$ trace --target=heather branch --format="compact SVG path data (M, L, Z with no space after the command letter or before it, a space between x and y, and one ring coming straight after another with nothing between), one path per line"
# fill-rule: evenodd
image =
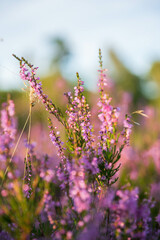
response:
M51 99L49 99L47 95L43 93L41 85L41 83L38 83L39 77L35 77L37 68L35 66L35 68L26 60L22 57L21 59L17 57L17 56L13 54L13 55L20 63L20 75L22 79L29 82L31 89L33 89L32 93L38 97L42 102L49 113L54 115L58 120L60 122L66 127L64 128L68 128L68 125L63 114L59 108L55 106ZM29 69L27 68L28 66L29 68ZM30 68L30 72L29 70Z

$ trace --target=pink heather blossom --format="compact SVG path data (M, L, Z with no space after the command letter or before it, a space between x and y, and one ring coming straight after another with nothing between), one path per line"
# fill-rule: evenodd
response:
M72 238L72 232L70 231L68 231L67 234L66 238L67 236L67 240L71 240Z

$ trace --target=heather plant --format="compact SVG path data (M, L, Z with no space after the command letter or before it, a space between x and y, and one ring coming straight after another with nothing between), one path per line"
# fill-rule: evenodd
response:
M14 57L20 62L20 74L21 78L29 88L29 114L17 143L19 142L25 127L29 123L28 137L25 145L26 149L26 153L24 157L24 168L20 170L18 166L20 161L16 152L18 144L14 144L16 128L14 117L14 103L10 100L2 106L1 115L0 158L1 162L4 166L1 171L1 192L0 203L1 207L0 216L0 235L1 239L64 239L68 240L73 239L101 239L158 239L159 235L158 227L160 215L156 214L152 217L151 209L154 209L155 205L151 199L147 198L143 201L139 201L139 189L125 186L117 190L118 172L121 166L120 162L123 149L129 145L130 136L132 128L132 122L131 115L127 114L123 122L123 126L119 126L120 108L112 106L112 100L105 91L105 87L107 83L106 69L103 69L102 62L101 50L99 50L99 62L100 64L98 85L99 93L98 105L99 109L97 116L99 120L99 131L97 135L91 120L91 110L84 94L84 84L77 72L77 85L74 89L73 93L69 92L65 93L68 103L64 114L43 91L41 83L36 75L36 68L23 58ZM36 154L34 145L31 141L31 122L32 108L41 101L49 115L48 118L49 136L51 141L57 150L57 155L58 163L55 169L49 163L53 161L52 156L42 153L40 149ZM62 141L60 132L55 125L55 117L62 125L66 133L65 142Z

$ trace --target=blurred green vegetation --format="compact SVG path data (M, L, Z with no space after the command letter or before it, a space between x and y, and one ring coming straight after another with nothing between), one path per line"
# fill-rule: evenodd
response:
M152 159L150 159L148 166L144 166L144 161L140 161L136 163L133 163L136 165L136 169L139 169L136 174L137 174L136 178L135 179L131 179L132 171L130 164L126 164L122 172L121 173L119 184L120 187L124 186L129 183L130 183L132 187L134 187L138 186L141 193L142 194L149 193L151 184L156 182L159 180L155 165ZM143 195L142 199L144 197ZM134 167L135 169L135 166Z
M51 60L50 66L52 71L59 72L61 72L61 69L65 66L63 65L67 64L70 59L72 55L71 50L69 46L66 41L62 38L58 37L54 37L53 39L52 37L50 42L52 47L52 56L53 56Z
M137 76L130 71L123 63L114 51L115 50L110 50L109 53L110 58L113 63L114 69L112 76L116 83L116 87L119 91L123 91L128 92L132 95L132 103L134 106L138 104L139 102L144 103L147 101L146 96L144 96L143 91L141 84L142 80L140 76Z
M119 91L124 91L130 93L132 96L132 103L134 107L139 105L143 105L143 106L148 104L154 106L158 106L160 102L160 61L153 62L150 68L151 69L146 69L146 72L144 76L138 76L131 72L124 64L120 58L115 52L114 50L110 50L109 53L110 58L113 66L114 66L114 70L112 74L112 76L115 81L116 85L116 89Z

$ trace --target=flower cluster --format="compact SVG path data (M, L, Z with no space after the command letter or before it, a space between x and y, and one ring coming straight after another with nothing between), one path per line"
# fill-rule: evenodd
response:
M67 95L69 104L66 112L68 116L69 133L71 136L69 140L74 147L75 144L75 148L77 155L83 150L84 152L84 149L88 151L89 148L90 150L92 146L94 141L93 134L93 128L91 124L90 118L91 114L89 110L89 106L84 95L83 94L84 89L83 86L83 82L80 78L78 73L77 72L78 86L74 88L74 98L70 92L66 94Z
M31 239L76 240L131 239L159 239L160 235L159 228L160 220L159 207L156 201L155 188L160 185L152 185L151 193L155 201L145 193L143 197L139 189L130 185L121 186L118 181L121 157L123 152L125 157L125 146L129 145L130 136L132 129L131 117L127 113L125 119L123 119L123 126L119 126L120 112L120 108L112 106L112 100L105 91L105 87L107 84L106 70L102 68L102 61L101 50L99 50L99 61L100 65L98 86L99 90L98 108L97 115L99 123L99 131L97 135L94 129L94 125L91 121L91 111L84 92L83 82L77 72L77 85L74 89L73 93L69 92L65 94L68 100L68 104L64 113L43 93L42 86L35 74L37 69L23 58L20 59L15 56L20 62L20 75L22 79L30 88L30 107L34 106L36 99L41 101L50 115L48 119L49 125L49 137L55 148L55 152L58 160L57 166L53 167L53 163L55 159L47 154L42 154L41 149L36 153L33 145L29 140L26 144L27 152L25 157L20 161L24 163L24 168L19 175L15 175L15 168L19 166L16 160L14 168L10 168L6 179L3 178L3 171L0 172L1 186L0 207L0 237L4 239ZM10 99L7 104L3 104L3 108L1 112L0 149L0 161L5 163L7 167L12 158L11 151L15 140L16 128L14 117L14 104ZM64 126L63 138L60 130L55 125L52 115Z
M2 106L0 122L1 126L0 131L0 161L3 161L4 159L4 164L11 156L10 149L12 148L14 143L16 131L16 121L14 117L15 110L14 108L14 104L12 100L8 100L8 102L7 103L3 103Z

